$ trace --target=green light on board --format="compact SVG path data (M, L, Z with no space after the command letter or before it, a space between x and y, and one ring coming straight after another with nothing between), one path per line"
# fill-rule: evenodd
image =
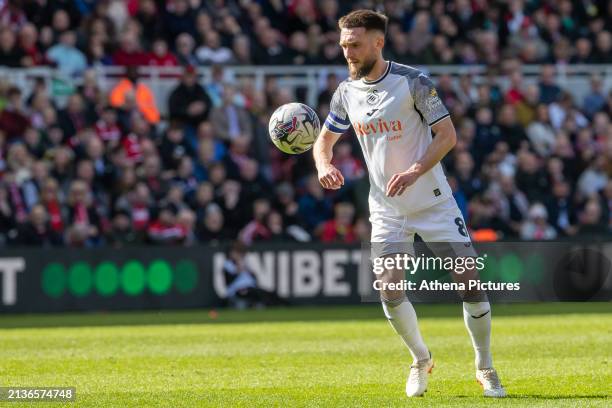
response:
M162 260L156 260L151 263L148 269L148 286L151 292L158 295L167 293L170 289L172 284L172 271L168 263Z
M66 272L64 266L58 263L50 263L44 268L42 275L41 284L43 292L48 296L52 298L59 298L65 293L66 287Z
M94 280L96 291L102 296L110 296L115 295L119 287L119 270L115 264L111 262L103 262L95 268Z
M521 277L523 273L524 266L522 261L515 255L504 255L499 262L500 274L502 282L509 283L514 283L519 282Z
M194 263L190 261L184 260L177 263L175 269L175 274L174 278L175 286L178 291L183 294L189 293L194 290L197 285L198 277L198 270Z
M48 263L43 270L41 277L41 288L44 293L51 298L60 298L68 292L76 297L83 297L94 293L104 297L111 297L121 292L129 296L137 296L142 294L146 291L159 296L166 295L174 288L181 294L187 294L191 292L197 287L199 276L198 269L193 261L185 260L179 261L173 267L167 260L157 259L146 265L138 260L132 259L122 265L118 265L114 262L104 261L98 264L79 261L67 266L57 262Z
M68 272L68 287L70 292L77 297L82 297L88 294L91 290L93 282L92 272L90 265L84 262L77 262L71 266Z
M141 294L145 287L146 282L145 275L145 270L142 264L137 261L129 261L123 266L121 276L121 285L123 290L127 295L134 296Z

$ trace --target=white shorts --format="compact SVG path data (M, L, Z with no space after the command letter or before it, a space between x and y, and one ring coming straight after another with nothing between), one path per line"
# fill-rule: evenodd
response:
M454 197L448 199L433 206L408 215L390 215L384 212L371 213L370 220L372 226L371 241L373 258L396 253L414 253L413 246L415 233L419 235L436 255L442 255L435 252L443 252L442 248L452 248L455 255L466 256L475 256L475 252L472 246L468 231L462 214L458 207ZM435 245L438 243L446 243L446 245Z

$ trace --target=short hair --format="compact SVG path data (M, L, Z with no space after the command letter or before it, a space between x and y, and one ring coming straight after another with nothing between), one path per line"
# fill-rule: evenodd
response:
M385 34L387 30L388 18L383 14L370 10L362 9L353 11L339 19L338 24L340 29L346 29L363 27L367 30L377 30Z

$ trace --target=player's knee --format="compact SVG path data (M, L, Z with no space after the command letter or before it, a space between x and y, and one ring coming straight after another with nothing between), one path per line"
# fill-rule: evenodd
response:
M381 294L381 301L385 315L387 319L392 320L392 316L391 316L390 312L399 306L404 302L409 301L403 292L401 297L393 298L389 298Z
M384 296L381 295L381 303L387 306L392 307L396 307L403 303L403 302L408 301L407 297L403 293L401 297L393 298L388 298Z
M393 290L388 289L384 290L381 290L380 293L381 299L386 299L386 301L391 302L395 302L402 303L402 301L406 298L405 291L401 290Z
M470 316L474 318L478 318L482 317L486 315L490 312L490 304L487 300L486 302L463 302L463 308Z
M406 298L405 292L399 284L404 279L404 275L403 271L395 270L385 270L378 278L380 281L379 293L380 292L381 299L386 299L390 301L399 301L399 303Z

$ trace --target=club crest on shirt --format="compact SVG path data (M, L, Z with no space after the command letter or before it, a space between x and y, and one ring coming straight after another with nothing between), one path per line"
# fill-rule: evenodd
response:
M369 105L374 106L379 102L381 97L378 92L379 91L375 89L371 91L367 94L366 101Z

